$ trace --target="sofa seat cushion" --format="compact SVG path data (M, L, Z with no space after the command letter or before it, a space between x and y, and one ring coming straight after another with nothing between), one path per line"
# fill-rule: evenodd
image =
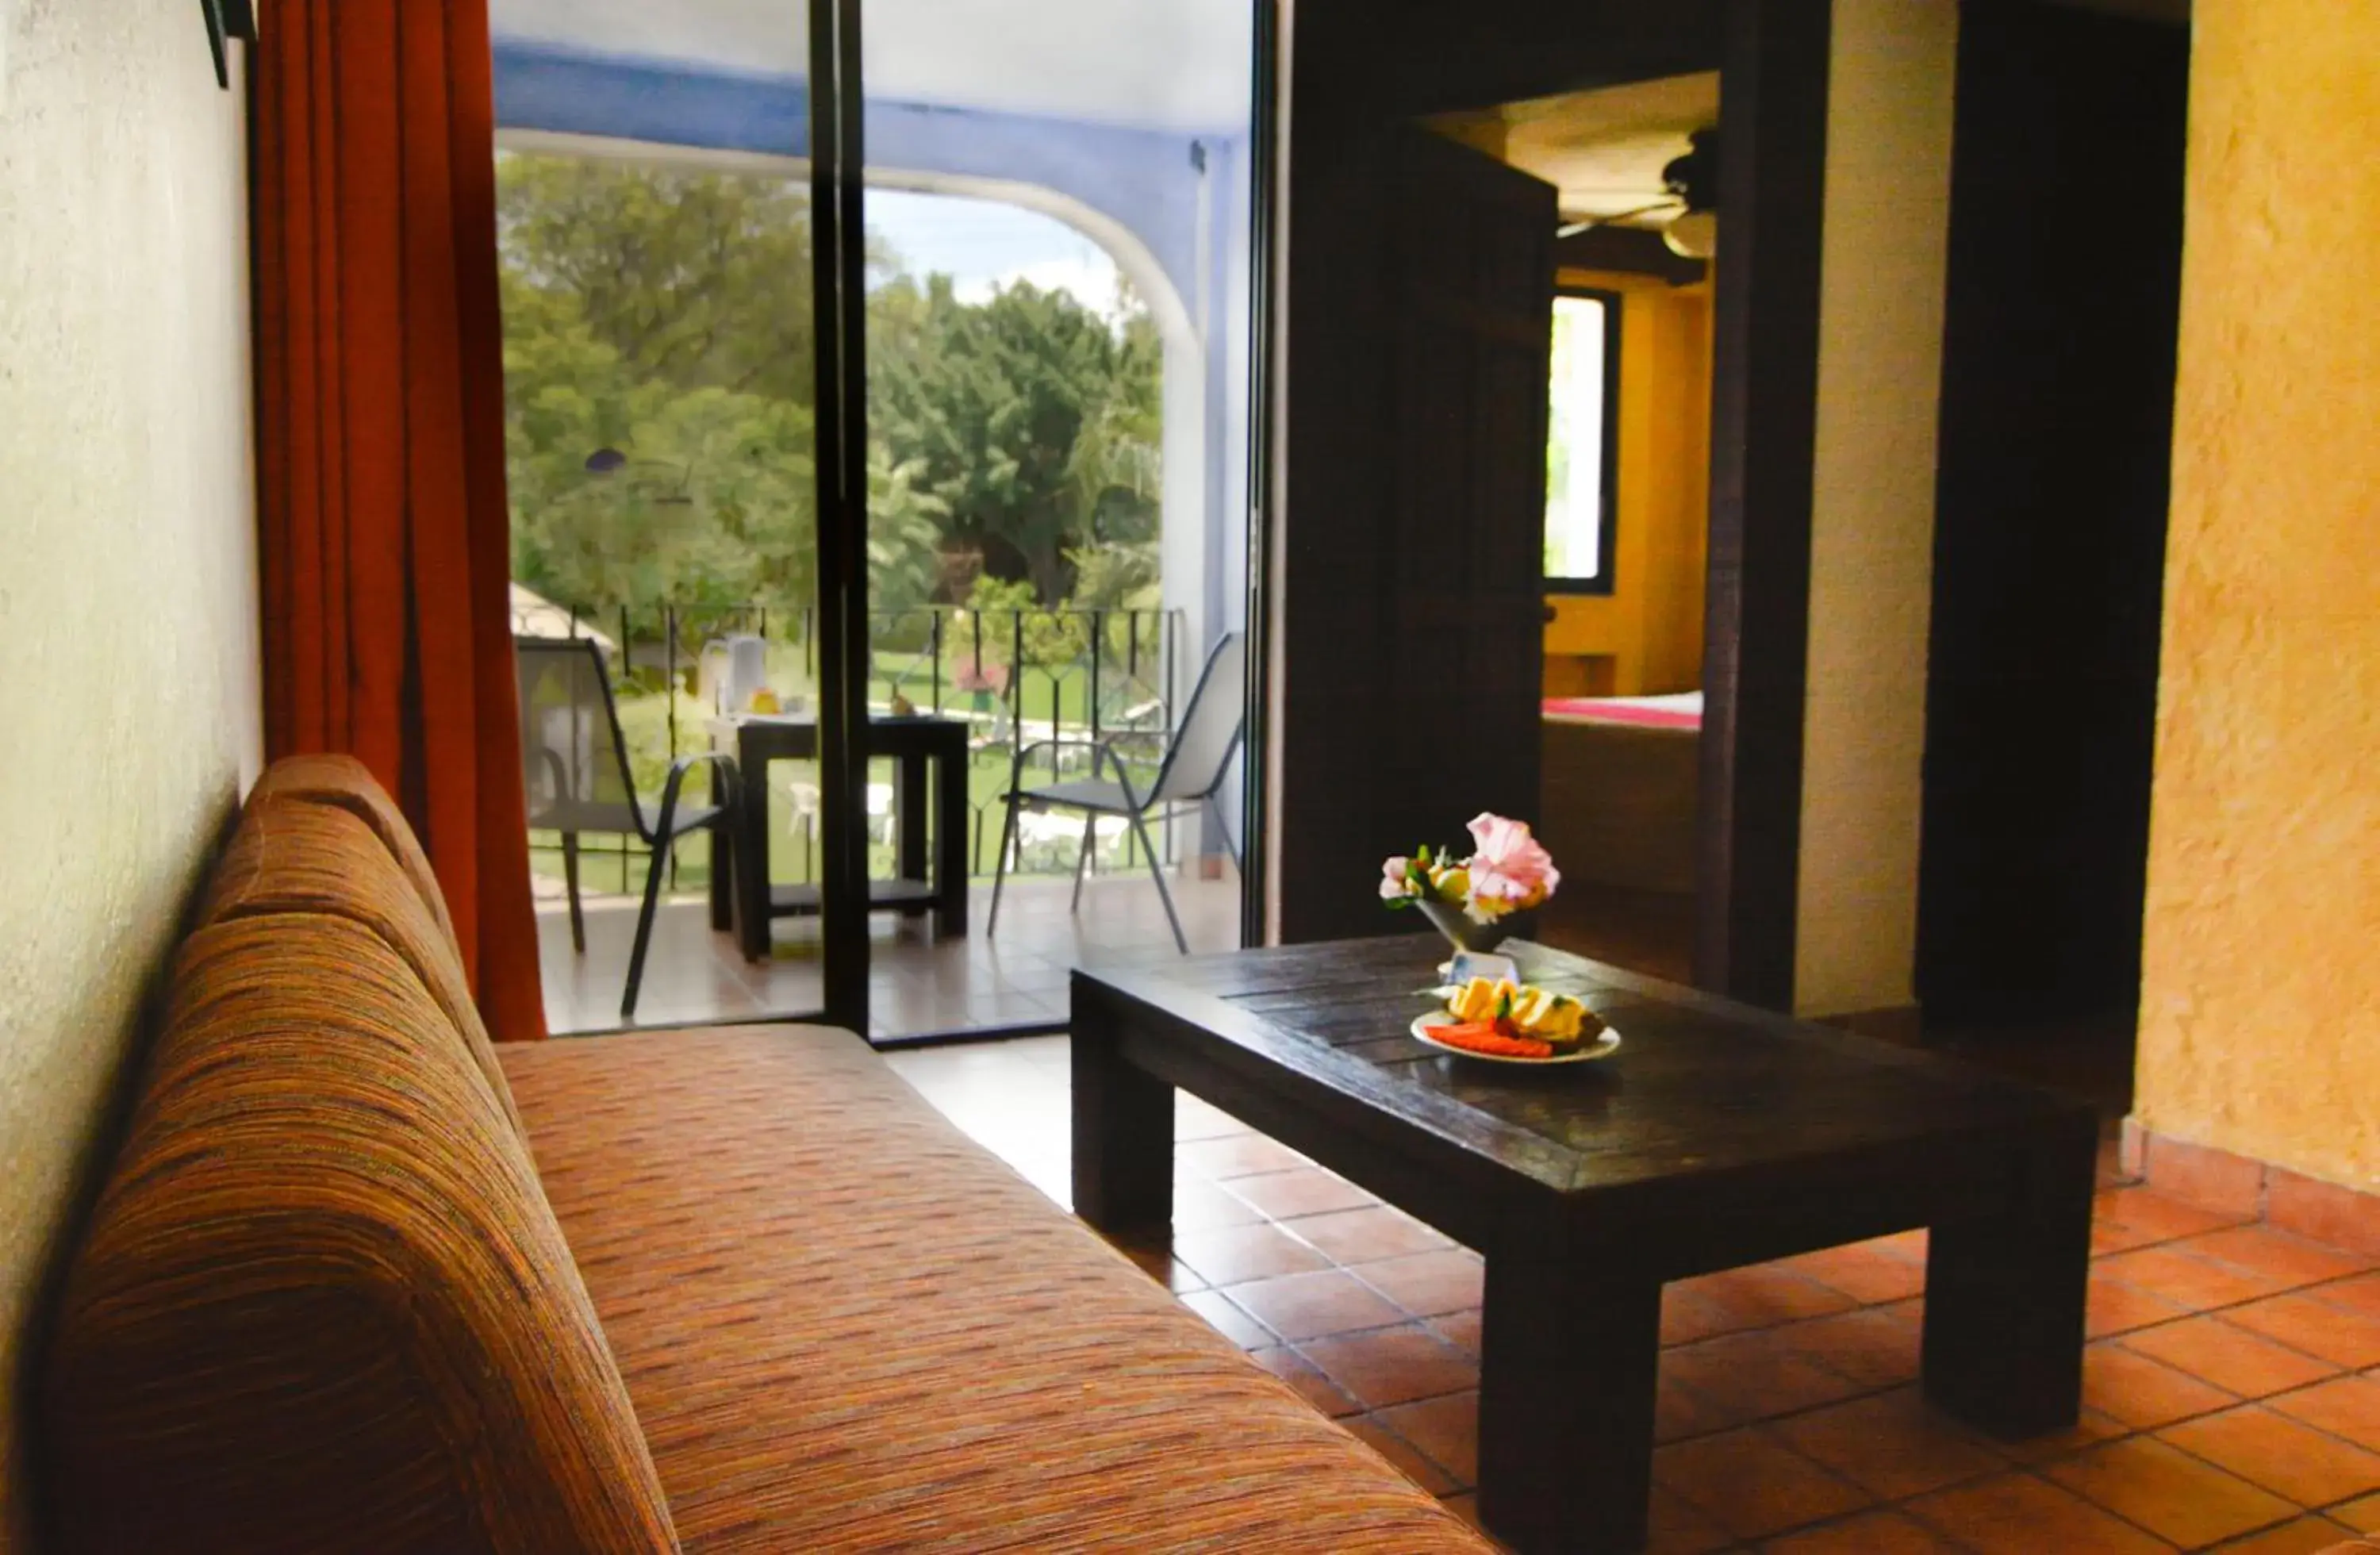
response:
M641 1034L502 1048L541 1174L612 1342L688 1551L905 1549L1480 1550L1477 1537L1374 1454L1251 1363L1144 1274L949 1124L854 1036L819 1028L779 1027Z
M182 946L157 1047L135 1087L128 1133L68 1269L43 1357L37 1432L60 1555L200 1549L277 1555L674 1550L665 1499L598 1321L521 1139L416 973L373 932L344 917L289 914L233 918L198 931Z

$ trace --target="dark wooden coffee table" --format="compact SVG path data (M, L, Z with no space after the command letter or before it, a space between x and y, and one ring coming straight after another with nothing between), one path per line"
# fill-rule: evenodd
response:
M1488 1526L1524 1551L1629 1551L1645 1541L1663 1282L1918 1227L1930 1227L1923 1355L1925 1393L1949 1414L2006 1440L2071 1425L2078 1414L2097 1128L2086 1104L1921 1053L1771 1014L1543 948L1509 943L1531 979L1579 994L1624 1037L1611 1059L1534 1071L1451 1058L1406 1033L1445 946L1406 937L1160 961L1075 973L1072 1007L1074 1196L1076 1212L1103 1231L1155 1228L1171 1221L1174 1087L1193 1092L1486 1255L1478 1503Z

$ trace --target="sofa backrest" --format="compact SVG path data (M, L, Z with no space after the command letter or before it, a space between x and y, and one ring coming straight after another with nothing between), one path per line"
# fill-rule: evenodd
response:
M516 1132L520 1118L490 1036L472 1000L461 963L449 940L380 833L350 808L284 792L263 792L252 798L206 890L197 920L200 927L236 917L312 912L345 917L370 930L409 965L461 1038Z
M527 1150L441 1002L380 931L343 915L288 912L227 916L183 945L159 1042L138 1086L128 1136L66 1276L36 1402L44 1496L55 1548L74 1553L193 1548L278 1551L647 1551L676 1549L665 1500L621 1379Z
M371 828L408 879L454 954L458 966L467 965L450 911L425 849L395 804L360 759L349 755L326 753L286 757L273 763L250 793L249 806L275 798L288 798L346 809Z

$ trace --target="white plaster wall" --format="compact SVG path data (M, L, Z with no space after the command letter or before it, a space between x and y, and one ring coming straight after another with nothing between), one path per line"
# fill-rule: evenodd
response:
M1826 190L1795 1001L1800 1013L1820 1015L1912 1004L1937 448L1958 23L1956 0L1835 0Z
M0 0L0 1394L13 1399L28 1308L181 910L227 817L261 766L242 95L216 88L199 7L183 0ZM0 1414L0 1550L25 1548L13 1408Z

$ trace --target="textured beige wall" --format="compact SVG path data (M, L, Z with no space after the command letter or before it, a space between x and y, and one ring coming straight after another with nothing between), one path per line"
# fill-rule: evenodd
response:
M1956 0L1835 0L1826 189L1795 1000L1801 1013L1824 1015L1912 1003L1937 447L1958 24Z
M2380 7L2363 0L2199 0L2193 48L2182 322L2136 1106L2148 1127L2356 1185L2380 1188Z
M149 984L213 838L260 762L241 98L216 89L198 7L185 0L0 0L0 1386L13 1394L27 1310ZM0 1418L0 1549L23 1509L12 1413Z

